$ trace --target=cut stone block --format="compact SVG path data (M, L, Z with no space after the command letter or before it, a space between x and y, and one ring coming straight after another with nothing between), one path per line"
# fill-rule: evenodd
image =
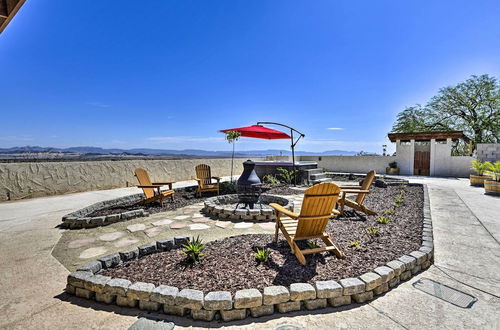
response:
M75 291L75 294L77 297L81 297L87 299L93 299L94 295L94 292L89 290L77 287Z
M102 268L102 263L96 260L97 261L93 261L86 264L77 269L77 271L89 271L95 274L95 273L99 272Z
M231 310L221 310L220 313L222 320L225 321L242 320L246 318L247 309L233 309Z
M160 304L156 302L139 300L139 308L142 310L154 311L158 311L160 307Z
M85 283L87 279L94 275L92 274L94 273L87 271L75 271L77 272L70 273L67 278L67 284L69 284L75 287L85 288Z
M413 257L406 255L404 255L398 259L400 261L404 263L405 265L405 270L407 270L412 269L415 265L416 267L416 259Z
M372 272L369 272L362 275L358 277L366 284L365 289L367 291L369 291L380 285L382 282L382 277L379 275Z
M216 291L210 292L204 297L204 309L209 310L226 310L231 309L233 305L231 293L227 291Z
M263 297L260 291L256 289L245 289L236 291L234 298L234 308L248 308L261 306L263 302Z
M420 265L424 262L426 261L427 257L428 256L424 253L420 251L414 251L409 254L409 255L413 257L417 260L417 264Z
M185 244L190 243L188 242L192 240L192 236L176 236L175 238L174 236L175 245L179 247L180 247Z
M203 292L199 290L187 289L182 289L177 295L175 299L175 304L182 307L191 309L196 310L202 309L204 300Z
M403 272L400 276L400 280L403 281L408 279L411 278L412 274L411 275L411 270L410 270Z
M156 302L166 305L175 305L175 298L177 295L179 291L180 290L176 287L169 286L165 285L160 285L153 290L150 295L150 300Z
M114 278L107 282L105 286L104 293L110 294L112 295L125 296L129 286L132 284L129 280Z
M102 302L108 304L112 304L115 300L115 296L113 295L106 294L100 293L96 293L95 296L95 300L99 302Z
M426 260L423 264L422 262L422 269L426 269L430 267L431 263L428 259L427 262Z
M386 266L392 268L394 271L395 276L399 276L402 272L406 270L405 264L402 262L398 260L392 260L386 264Z
M315 299L316 297L316 291L314 287L310 284L306 283L294 283L290 285L290 299L294 301L301 300L306 300Z
M304 305L307 310L313 310L317 309L326 308L327 306L327 300L326 298L323 298L319 299L304 300Z
M343 295L351 295L357 293L364 292L365 290L365 283L359 279L357 278L347 278L339 280L341 285L342 285L343 289Z
M151 254L157 251L156 242L152 242L154 243L150 243L142 245L138 247L139 253L139 257L140 257Z
M352 297L356 303L363 303L372 299L373 299L373 292L371 291L367 291L361 293L353 294Z
M139 282L135 282L135 283L129 286L126 295L131 298L134 299L144 301L150 301L150 296L151 292L155 289L155 285L151 283Z
M392 280L396 279L400 280L398 279L400 278L396 277L392 279L387 283L384 283L374 289L373 292L374 294L379 295L388 291L389 289L389 284Z
M119 253L121 260L125 262L126 261L132 260L138 257L139 255L139 251L136 247L135 249L133 249L126 251L119 252Z
M347 305L351 303L351 296L349 295L345 295L347 296L342 296L328 299L328 303L333 307L337 307Z
M111 277L99 275L93 275L87 279L84 285L84 288L91 291L101 294L104 293L105 284L110 280L111 280Z
M121 259L119 254L118 253L114 253L98 258L98 259L102 264L103 269L115 267L121 263Z
M398 277L394 277L393 279L388 282L388 286L391 288L395 287L396 286L400 283L400 280L399 275Z
M138 301L134 299L124 296L116 296L116 303L118 306L125 307L135 308L137 305Z
M259 317L268 315L272 315L274 312L274 305L261 305L263 306L253 307L250 308L250 312L252 317Z
M174 238L168 238L162 240L156 241L157 249L160 251L168 251L174 248L175 244L175 242Z
M178 306L164 305L163 308L164 313L169 315L184 316L187 310L186 308Z
M413 268L411 270L412 275L414 275L420 271L421 269L421 265L418 265Z
M213 320L216 313L216 311L214 310L192 310L191 313L192 318L195 320L199 320L206 321L208 322Z
M335 281L331 280L329 281L319 281L315 282L315 286L318 298L332 298L341 296L343 291L343 287L338 283Z
M268 287L264 287L263 303L265 305L272 305L286 302L291 299L290 298L290 294L287 288L283 286L272 286Z
M395 273L393 269L389 267L385 266L381 266L374 269L374 272L380 275L382 284L387 282L393 278Z
M301 302L299 301L291 301L289 302L278 303L277 305L277 308L280 313L286 313L294 311L299 311L301 308Z
M70 294L75 295L76 289L73 285L69 284L67 284L65 290L66 293Z

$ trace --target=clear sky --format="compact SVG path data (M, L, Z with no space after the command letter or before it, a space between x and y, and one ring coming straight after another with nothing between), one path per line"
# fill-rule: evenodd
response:
M141 147L173 149L194 148L212 150L230 149L218 130L252 124L258 121L279 121L295 127L306 134L306 139L297 146L298 150L319 151L335 149L380 152L397 113L406 106L426 102L441 87L460 82L472 75L488 74L500 77L500 1L274 1L188 1L124 1L28 0L0 37L0 147L31 145L62 147L71 146L92 146L126 148ZM287 148L288 140L267 141L246 138L238 141L238 150Z

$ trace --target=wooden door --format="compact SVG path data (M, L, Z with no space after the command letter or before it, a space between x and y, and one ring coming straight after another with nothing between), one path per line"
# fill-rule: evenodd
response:
M428 151L415 151L414 156L414 175L430 176L430 152Z

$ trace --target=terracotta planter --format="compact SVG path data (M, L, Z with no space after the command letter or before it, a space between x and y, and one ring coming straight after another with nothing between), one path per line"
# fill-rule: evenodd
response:
M500 196L500 183L499 181L489 180L485 180L484 183L485 193L488 194Z
M484 181L493 179L493 177L492 176L484 175L483 176L477 175L472 175L471 173L470 178L470 185L473 186L483 187L484 185Z
M399 175L400 171L400 170L401 169L397 168L386 167L386 174Z

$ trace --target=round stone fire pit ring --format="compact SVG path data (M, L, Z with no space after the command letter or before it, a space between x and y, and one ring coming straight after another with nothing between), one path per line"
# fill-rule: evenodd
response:
M235 220L275 220L274 210L268 205L271 203L276 203L293 212L294 208L294 204L292 200L284 197L266 194L261 194L253 209L245 208L238 195L236 194L231 194L212 197L205 200L203 211L206 215L213 216L220 219Z

